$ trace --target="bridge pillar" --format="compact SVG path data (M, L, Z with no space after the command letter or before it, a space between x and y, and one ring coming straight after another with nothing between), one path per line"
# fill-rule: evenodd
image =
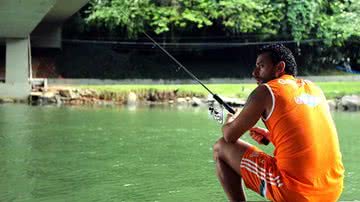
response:
M31 59L30 50L30 45L29 38L14 38L6 40L6 46L5 83L0 84L0 97L16 98L21 99L26 99L31 91L31 86L29 81L30 57Z

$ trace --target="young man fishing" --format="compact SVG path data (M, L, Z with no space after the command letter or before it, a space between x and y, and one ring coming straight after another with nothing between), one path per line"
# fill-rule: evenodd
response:
M216 164L217 175L230 201L246 201L242 184L243 180L247 187L271 201L294 201L298 202L309 201L337 201L342 193L344 172L336 129L329 111L325 96L319 87L309 81L295 78L297 71L297 66L293 55L290 50L281 44L271 44L263 47L259 50L253 75L259 85L250 95L243 109L234 115L228 114L222 129L223 137L218 140L214 146L214 157ZM252 138L260 143L263 138L267 139L276 147L272 156L264 153L259 149L240 139L239 139L248 129ZM261 117L267 129L253 127Z

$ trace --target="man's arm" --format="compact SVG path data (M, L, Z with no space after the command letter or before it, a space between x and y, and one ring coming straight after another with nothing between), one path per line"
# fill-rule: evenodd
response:
M224 138L226 142L230 142L232 143L236 142L238 138L239 138L248 130L254 126L261 117L262 114L266 114L267 109L271 106L272 102L271 96L269 91L265 85L259 85L249 96L247 101L244 107L238 116L231 121L232 117L228 117L227 122L223 125L222 129Z

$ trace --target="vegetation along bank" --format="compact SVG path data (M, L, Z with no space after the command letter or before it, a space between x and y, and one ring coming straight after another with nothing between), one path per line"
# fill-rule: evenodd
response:
M47 89L40 89L36 92L32 92L29 101L33 104L54 104L77 105L111 105L156 104L177 104L197 106L206 104L213 101L212 97L209 94L202 86L195 84L188 84L184 85L107 85L65 86L53 86ZM351 110L360 110L360 81L350 81L348 82L316 82L323 90L330 106L332 109ZM235 106L239 106L243 105L247 97L257 84L208 84L207 86L215 93L222 96L227 102ZM3 99L2 102L11 102L13 101Z

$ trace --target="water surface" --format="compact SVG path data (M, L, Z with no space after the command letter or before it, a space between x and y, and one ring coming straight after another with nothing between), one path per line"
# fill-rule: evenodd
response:
M129 108L65 107L45 107L21 105L0 105L0 201L162 201L226 201L225 195L215 176L214 163L212 159L212 145L220 136L220 125L209 118L206 109L200 108L154 107ZM359 199L360 170L358 163L360 150L359 146L360 113L347 113L337 112L333 115L337 125L346 172L345 187L341 200L352 200ZM263 200L263 198L247 190L248 200ZM252 142L246 135L244 139ZM272 151L270 146L267 151Z

